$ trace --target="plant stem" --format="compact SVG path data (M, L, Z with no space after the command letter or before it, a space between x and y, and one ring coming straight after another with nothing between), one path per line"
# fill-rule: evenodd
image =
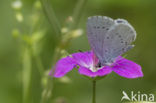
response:
M43 13L44 11L45 15L52 26L57 35L61 35L61 31L60 33L61 30L61 27L59 22L52 7L52 5L50 5L50 1L48 0L40 0L42 5Z
M75 7L73 13L74 24L71 25L71 28L74 29L77 27L81 17L83 13L83 12L88 0L78 0L78 2L77 2Z
M35 57L36 64L39 70L39 71L41 78L44 74L44 67L41 60L40 56L38 54L34 54L34 59Z
M25 49L24 47L23 60L23 76L22 74L23 78L23 103L30 103L31 101L31 94L32 94L30 90L31 86L32 81L31 83L32 75L32 68L31 53L30 48L26 47Z
M96 80L94 80L92 81L93 85L93 92L92 99L92 103L96 103Z

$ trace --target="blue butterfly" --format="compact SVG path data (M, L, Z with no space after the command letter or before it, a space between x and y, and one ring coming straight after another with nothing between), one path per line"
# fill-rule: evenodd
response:
M126 20L122 19L118 19L114 20L111 18L104 16L93 16L88 18L87 27L87 33L90 44L93 51L99 60L99 66L103 66L112 64L116 59L116 58L124 53L134 47L134 45L130 44L135 40L136 36L136 32L134 29Z

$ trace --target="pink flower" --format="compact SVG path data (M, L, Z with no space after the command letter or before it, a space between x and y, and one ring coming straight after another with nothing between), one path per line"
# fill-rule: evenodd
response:
M81 75L83 75L91 77L104 76L109 74L113 71L119 75L126 78L134 78L143 77L143 72L142 74L141 66L132 61L131 61L120 56L116 58L116 60L111 64L104 66L98 66L98 60L92 51L88 51L90 52L82 52L71 54L71 56L68 56L59 60L56 64L55 66L54 77L59 78L63 76L73 69L78 69L74 67L79 67L78 70ZM50 75L52 75L52 71L51 70Z

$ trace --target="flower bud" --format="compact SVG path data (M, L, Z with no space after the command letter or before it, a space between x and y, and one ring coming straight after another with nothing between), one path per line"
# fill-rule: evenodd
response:
M19 0L17 0L12 3L12 8L16 9L17 10L21 9L22 5L22 2Z

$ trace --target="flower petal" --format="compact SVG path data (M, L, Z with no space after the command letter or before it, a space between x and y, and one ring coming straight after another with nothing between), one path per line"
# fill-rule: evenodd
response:
M128 78L134 78L143 77L143 72L142 74L141 66L135 63L134 62L121 57L118 58L121 58L117 60L115 64L112 68L112 70L118 74L118 75Z
M72 54L72 57L79 66L84 66L82 67L90 68L91 65L92 67L93 63L93 57L92 56L93 52L78 52L80 53L76 53Z
M112 72L111 68L107 66L105 67L104 67L96 72L93 72L87 68L83 67L80 67L79 69L79 73L83 75L89 76L90 77L103 76L108 74Z
M58 78L63 76L70 71L76 66L76 64L72 58L68 56L68 57L63 58L59 60L56 64L54 73L54 77ZM52 71L54 70L51 70L50 75L52 75Z

